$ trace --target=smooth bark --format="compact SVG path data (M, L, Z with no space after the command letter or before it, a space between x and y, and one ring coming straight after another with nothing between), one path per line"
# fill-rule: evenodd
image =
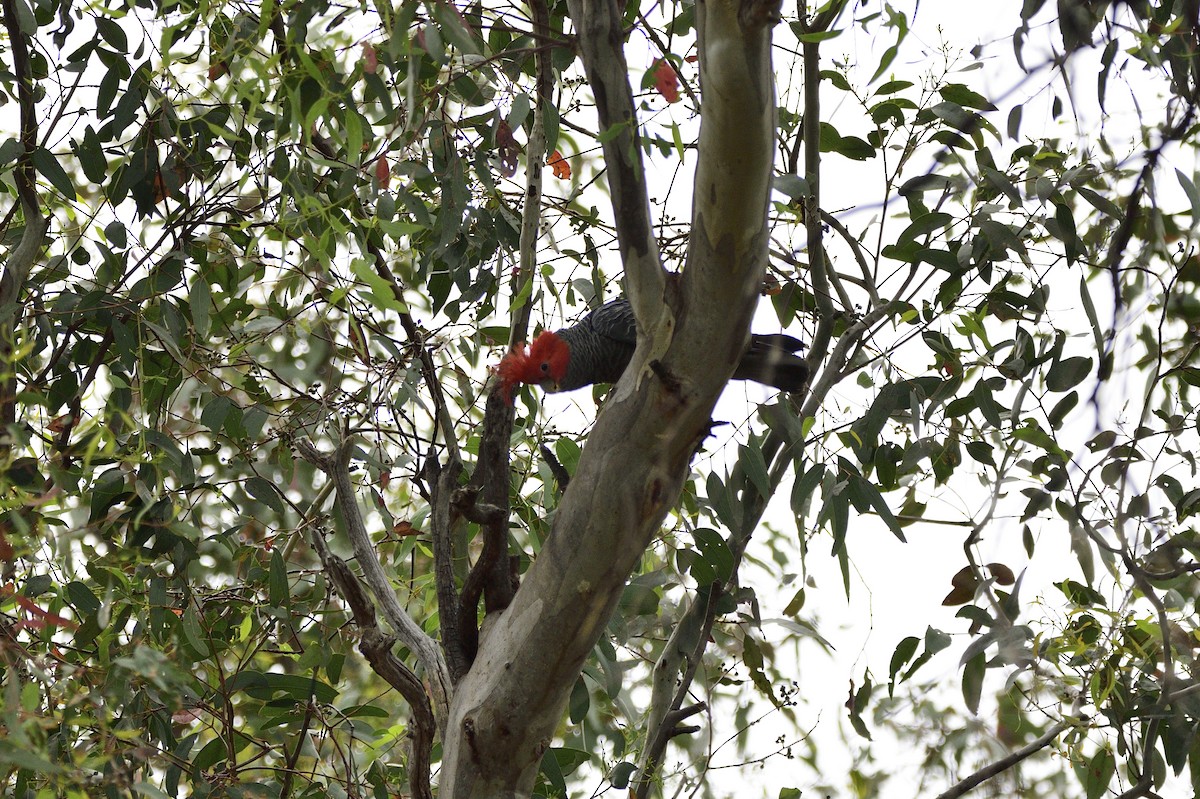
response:
M678 497L696 446L707 434L711 411L743 348L767 258L766 210L771 176L775 107L770 61L770 29L778 13L776 4L698 2L703 111L689 263L678 282L666 279L649 226L648 203L634 124L632 99L621 50L619 9L615 4L575 2L571 6L603 125L606 114L629 128L606 143L605 153L629 289L640 324L639 349L596 423L556 515L552 533L510 605L481 642L478 657L453 696L446 733L441 789L442 797L510 797L527 795L533 788L540 762L564 713L571 686L606 625L632 570Z

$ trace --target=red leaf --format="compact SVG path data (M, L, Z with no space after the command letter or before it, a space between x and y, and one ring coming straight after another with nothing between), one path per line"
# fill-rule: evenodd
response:
M364 73L369 74L376 74L378 67L378 60L376 51L372 44L367 41L362 44L364 68Z
M14 594L13 598L18 605L36 618L25 620L26 626L37 629L42 629L47 625L73 629L77 627L74 622L45 610L28 598L20 594Z
M669 103L679 102L680 96L678 86L678 75L670 62L665 59L659 59L656 63L654 70L655 88Z

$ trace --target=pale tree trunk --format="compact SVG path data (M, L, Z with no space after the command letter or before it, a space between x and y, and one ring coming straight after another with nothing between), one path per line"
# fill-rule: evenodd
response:
M775 105L770 59L770 31L778 16L778 3L707 1L697 2L703 111L690 247L686 269L674 278L661 268L652 230L643 167L634 137L634 109L623 53L619 4L574 0L570 6L603 128L624 125L625 131L605 142L604 149L629 294L639 320L639 347L632 364L601 412L555 518L553 531L508 608L489 627L472 666L453 692L446 729L439 794L445 798L526 796L532 791L543 753L549 747L583 663L602 633L630 574L679 495L694 450L707 433L712 408L743 349L767 259L767 209L772 163Z

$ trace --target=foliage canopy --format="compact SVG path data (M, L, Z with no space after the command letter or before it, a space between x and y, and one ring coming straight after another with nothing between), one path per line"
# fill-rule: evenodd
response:
M1200 179L1195 172L1200 31L1193 3L1024 2L1011 37L967 51L917 42L926 9L870 2L778 9L768 2L639 4L442 2L386 4L2 1L0 99L11 113L0 149L4 261L0 287L0 795L214 796L569 795L614 790L724 793L713 754L727 740L745 766L800 758L761 782L772 795L888 796L898 742L922 785L955 797L988 778L1008 796L1147 796L1173 782L1199 784L1197 452ZM831 650L838 636L820 628L820 604L855 592L854 565L888 532L902 541L941 535L955 556L913 580L943 580L958 626L888 630L890 656L820 685L796 671L797 650ZM558 327L622 291L632 297L644 338L621 385L550 400L526 389L512 407L490 392L488 366L538 326ZM707 444L708 417L761 294L758 322L810 340L813 381L803 395L726 397ZM809 703L845 691L850 743L825 734ZM817 549L832 551L841 585L817 582L808 565ZM868 587L890 604L907 600L899 583ZM1022 551L995 545L1020 530ZM1031 564L1051 579L1024 585Z

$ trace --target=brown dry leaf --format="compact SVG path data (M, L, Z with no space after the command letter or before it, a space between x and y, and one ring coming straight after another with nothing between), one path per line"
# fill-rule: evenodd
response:
M420 535L421 531L417 529L407 520L401 520L396 523L393 529L393 534L403 537L416 535Z

